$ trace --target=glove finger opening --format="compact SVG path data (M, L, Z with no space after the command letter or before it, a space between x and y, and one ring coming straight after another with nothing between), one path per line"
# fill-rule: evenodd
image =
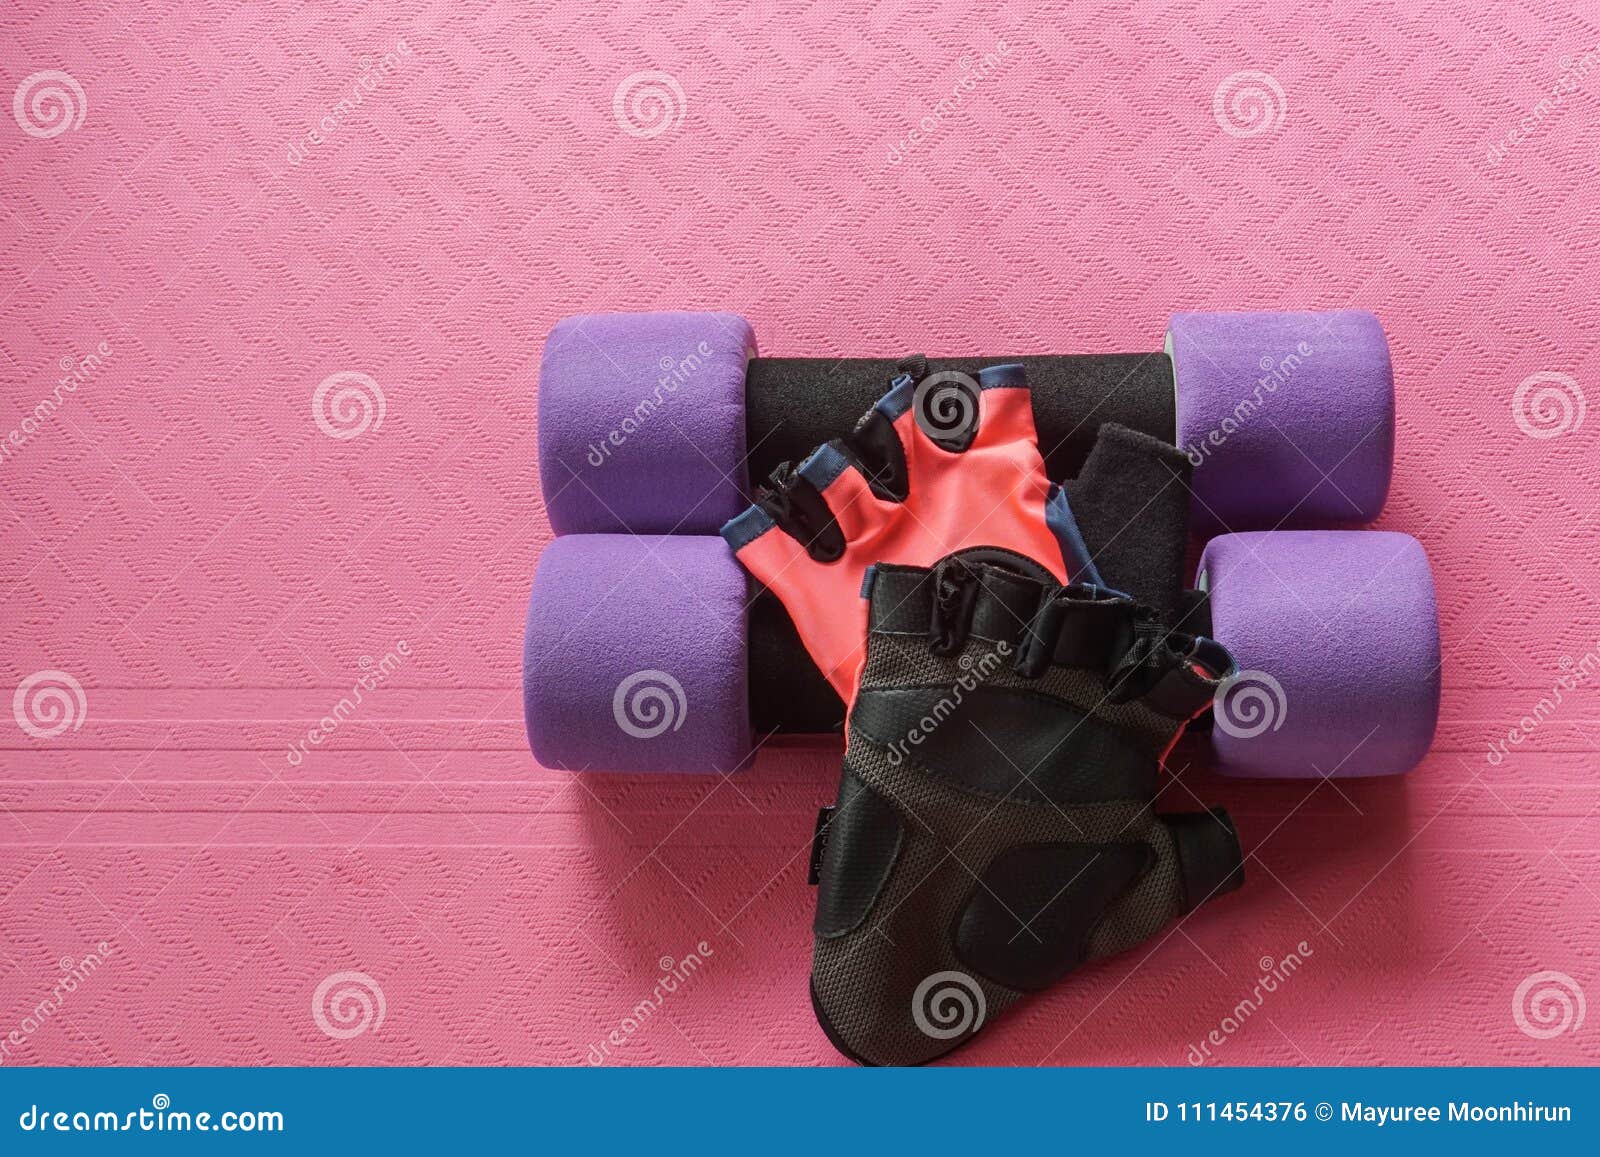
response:
M868 482L874 494L887 501L903 503L909 494L910 482L906 453L892 416L881 402L864 416L853 431L843 440L845 451Z
M894 504L880 497L859 467L846 453L842 442L824 445L801 466L799 473L816 487L831 519L842 536L842 543L856 544L874 534L891 518Z
M984 447L1015 444L1030 449L1034 457L1038 457L1038 438L1034 415L1032 397L1023 367L1019 364L1004 364L980 369L977 379L981 393L980 411L972 443L975 447Z
M797 468L780 467L759 491L754 508L724 528L724 535L737 552L775 526L797 542L814 561L827 564L844 558L849 544L867 537L885 518L885 506L838 443L829 443L819 448Z

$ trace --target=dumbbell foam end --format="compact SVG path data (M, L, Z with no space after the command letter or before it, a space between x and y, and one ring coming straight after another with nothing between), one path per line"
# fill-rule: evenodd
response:
M1422 545L1407 534L1372 531L1282 531L1223 535L1209 542L1200 562L1201 582L1208 588L1213 636L1232 651L1241 673L1224 687L1213 710L1212 740L1218 771L1241 777L1306 778L1396 775L1408 771L1425 757L1435 733L1440 701L1440 650L1434 583Z
M538 447L542 488L551 524L556 533L712 534L745 505L745 370L756 349L753 331L745 319L729 313L662 312L576 315L556 323L546 341L540 370Z
M1172 317L1166 342L1176 381L1177 443L1194 464L1194 521L1204 531L1265 529L1330 522L1355 524L1375 520L1386 502L1393 462L1394 386L1388 347L1379 319L1367 311L1328 312L1182 313Z
M745 576L721 538L694 536L577 535L555 539L543 552L530 595L523 654L524 706L529 741L535 757L545 766L578 771L729 773L746 764L754 752L748 715Z

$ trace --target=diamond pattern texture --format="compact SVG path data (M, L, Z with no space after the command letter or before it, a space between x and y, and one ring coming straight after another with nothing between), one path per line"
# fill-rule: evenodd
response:
M736 779L575 777L535 766L522 738L517 670L524 597L549 530L535 481L535 385L543 335L563 314L610 309L727 308L751 319L766 354L1154 350L1173 309L1366 307L1385 321L1397 366L1400 459L1383 526L1419 536L1437 568L1445 655L1443 720L1434 752L1409 778L1324 784L1224 781L1192 767L1168 791L1230 808L1250 855L1248 888L1157 940L1028 1002L954 1059L967 1063L1184 1063L1213 1029L1220 1063L1600 1062L1596 1026L1530 1036L1513 1010L1519 984L1547 969L1600 997L1599 695L1592 677L1535 717L1536 703L1594 652L1600 612L1600 418L1523 432L1518 386L1547 373L1569 405L1600 390L1593 143L1600 112L1600 21L1561 0L1080 4L1047 12L1023 3L529 6L510 2L112 6L101 13L23 0L0 15L5 85L57 69L82 86L83 123L57 133L24 102L2 123L0 686L62 672L68 728L0 726L0 1053L3 1063L838 1063L807 1003L809 821L836 781L837 751L773 745ZM360 1032L313 1003L325 978L353 970L371 981ZM1305 942L1304 967L1229 1030L1261 971ZM619 87L646 70L670 74L666 110L615 102ZM383 679L320 745L304 737L373 671ZM1271 76L1254 111L1217 97L1245 69ZM313 407L318 385L339 373L355 392L345 416ZM693 953L704 965L642 1017L662 973ZM1535 726L1496 763L1487 752L1526 716Z

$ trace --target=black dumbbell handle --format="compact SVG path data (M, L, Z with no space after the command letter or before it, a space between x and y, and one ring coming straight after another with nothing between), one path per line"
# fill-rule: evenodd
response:
M975 374L983 367L1013 362L1025 366L1048 476L1055 481L1076 476L1102 423L1115 422L1172 443L1176 430L1172 366L1164 353L1145 354L1070 355L928 358L930 370ZM759 482L781 463L802 461L819 445L846 432L886 393L898 370L896 359L858 358L830 359L756 357L749 364L746 377L746 426L749 479Z

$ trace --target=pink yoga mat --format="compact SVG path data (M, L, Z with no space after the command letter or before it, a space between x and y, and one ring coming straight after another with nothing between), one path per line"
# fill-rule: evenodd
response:
M955 1058L984 1064L1567 1063L1600 1061L1583 994L1600 995L1600 558L1597 533L1600 325L1595 299L1600 31L1569 2L1098 4L1035 13L1026 3L528 6L122 4L98 13L26 0L0 15L0 60L12 117L0 116L0 617L0 905L0 1061L6 1064L840 1063L810 1013L807 848L814 808L834 793L836 752L773 748L737 777L595 778L541 770L525 749L518 683L524 599L549 531L536 485L535 390L543 336L563 314L595 310L728 309L749 317L768 355L1156 350L1172 310L1367 307L1388 329L1398 390L1397 474L1381 527L1418 536L1436 568L1445 663L1442 723L1432 755L1407 778L1325 784L1228 781L1188 769L1163 806L1226 805L1249 853L1247 888L1157 940L1032 1000Z

